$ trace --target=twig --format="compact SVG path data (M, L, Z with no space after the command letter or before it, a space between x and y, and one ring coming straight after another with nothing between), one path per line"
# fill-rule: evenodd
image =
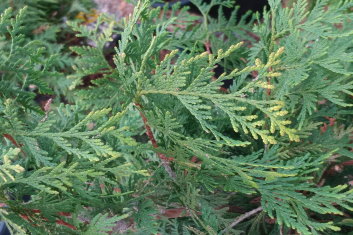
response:
M7 139L15 146L21 150L21 151L24 155L25 157L26 155L22 148L23 145L18 143L14 138L13 136L7 133L4 133L2 136Z
M208 54L212 54L211 47L210 49L211 46L209 41L208 41L204 43L204 45Z
M164 155L165 154L159 153L157 152L158 157L161 159L163 167L172 179L175 179L176 177L176 176L175 172L171 169L170 165L170 161L174 158L169 158ZM139 110L140 114L141 117L144 123L145 129L146 129L146 133L150 140L154 148L158 148L159 147L151 129L152 128L148 125L148 121L146 117L142 112L143 111ZM139 104L135 103L135 106L141 108L143 107Z
M21 148L21 145L17 143L17 142L12 136L12 135L5 133L4 132L3 137L7 139L14 145L18 148Z
M248 212L247 212L244 214L236 218L227 228L223 230L221 234L224 234L225 233L232 228L246 219L263 210L263 209L261 206L257 208Z
M53 98L51 98L47 100L43 107L43 109L45 112L45 117L39 122L45 122L48 118L48 114L50 110L50 106L53 100Z

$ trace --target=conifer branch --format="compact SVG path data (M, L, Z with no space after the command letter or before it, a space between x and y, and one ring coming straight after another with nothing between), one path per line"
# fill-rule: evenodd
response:
M261 206L257 208L245 213L242 215L236 218L227 228L223 230L221 234L223 234L227 232L235 226L248 218L254 215L263 210L263 209Z
M9 134L5 133L4 132L3 137L7 139L16 147L21 148L21 145L17 143L17 141Z
M159 147L153 133L151 128L146 117L143 113L141 109L142 107L143 106L135 102L135 106L138 107L140 115L143 121L146 131L146 133L154 148L158 148ZM176 176L175 172L171 169L170 165L170 161L174 158L169 158L163 154L157 152L158 157L161 159L163 167L172 179L175 179L176 177Z
M179 234L189 233L185 229L199 233L220 234L242 229L244 233L249 233L248 221L253 223L252 232L262 234L262 227L257 225L264 216L254 216L262 211L278 225L267 224L266 227L280 226L279 232L293 230L304 235L327 233L340 230L339 215L353 215L353 191L344 180L338 185L330 186L323 184L330 175L326 168L333 157L337 166L353 164L340 159L353 158L351 138L353 133L350 95L353 96L352 63L353 59L352 0L339 1L317 0L308 8L308 0L296 0L289 6L283 6L280 0L268 0L270 7L260 16L249 13L239 17L236 6L228 18L224 14L224 7L233 7L232 0L191 0L202 15L190 14L187 9L175 4L160 8L150 8L151 0L140 0L130 17L119 22L94 14L95 23L74 21L73 14L65 15L57 11L63 5L61 0L0 1L1 10L12 4L15 8L2 11L0 18L0 106L0 199L4 202L0 207L0 216L15 234L66 234L73 228L77 234L137 233L156 234L162 233ZM220 210L234 199L240 205L233 209L251 208L254 203L262 206L237 217L229 223L226 210ZM58 12L57 16L67 17L76 37L51 15L50 23L45 27L46 15L51 12ZM91 0L77 0L69 12L82 11ZM41 109L37 98L45 94L58 98L49 99ZM154 217L160 208L167 208L166 218ZM225 92L219 91L230 79L234 84ZM143 165L145 156L151 156L158 161ZM68 35L64 43L59 45L58 35ZM218 18L210 17L210 12L218 8ZM250 201L242 195L251 195L257 200ZM169 54L160 59L161 51L169 51ZM30 197L29 201L23 202L22 196ZM333 221L318 219L322 215ZM180 208L187 208L186 213L180 213ZM74 53L66 53L69 46ZM178 165L171 165L175 157ZM181 220L172 220L181 216L186 216Z

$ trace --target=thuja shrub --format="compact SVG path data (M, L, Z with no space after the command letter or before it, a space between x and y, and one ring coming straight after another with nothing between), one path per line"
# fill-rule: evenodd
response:
M298 0L289 5L279 0L269 0L270 7L260 15L249 13L240 18L235 7L229 18L223 15L223 9L233 7L232 1L212 0L208 3L198 0L191 0L200 13L191 15L186 8L176 4L162 8L151 8L151 1L137 1L133 14L117 23L102 14L94 24L71 19L67 24L77 36L71 40L55 42L61 50L48 50L48 39L31 35L25 27L31 15L26 7L14 13L11 8L4 10L0 19L0 128L1 140L0 191L0 216L14 234L292 234L341 234L346 234L351 223L353 193L348 182L335 183L329 182L336 169L350 164L352 123L351 111L353 82L352 77L353 16L351 12L353 1ZM216 7L219 18L211 18L208 13ZM59 33L53 33L51 39L55 41ZM47 97L38 103L38 97ZM46 33L47 28L37 34Z

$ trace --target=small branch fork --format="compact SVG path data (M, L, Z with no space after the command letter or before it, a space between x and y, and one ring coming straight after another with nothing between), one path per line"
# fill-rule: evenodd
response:
M15 147L19 148L24 155L25 157L26 155L22 148L23 146L24 145L20 144L15 140L13 136L7 133L4 133L2 136L10 141Z
M170 161L171 161L175 158L169 157L161 153L157 153L158 156L161 160L164 168L171 178L175 180L176 176L175 172L171 169L170 165ZM144 123L145 129L146 129L146 133L154 148L158 148L159 147L151 129L152 128L148 125L148 121L146 117L142 112L143 111L139 110L140 114L141 117ZM140 104L136 103L135 102L135 107L136 105L140 110L142 107Z
M7 139L14 145L18 148L21 148L21 145L17 143L17 141L9 134L5 133L4 135L3 133L3 137Z
M223 234L230 230L232 228L246 219L254 215L263 210L263 209L261 206L257 208L245 213L245 214L242 215L236 218L227 228L223 230L221 234Z

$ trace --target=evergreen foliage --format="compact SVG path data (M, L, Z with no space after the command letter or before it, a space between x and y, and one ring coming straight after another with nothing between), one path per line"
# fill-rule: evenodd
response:
M343 163L353 157L351 139L352 74L353 0L339 1L318 0L310 6L306 0L298 0L291 6L283 7L280 0L269 0L270 7L262 15L249 13L238 20L236 8L228 20L222 10L233 6L233 1L211 0L208 4L200 0L191 0L200 12L200 17L189 14L186 7L175 4L171 8L152 8L150 0L137 1L133 14L117 23L108 16L100 15L94 25L79 21L69 14L92 6L88 1L75 1L64 14L70 16L66 26L45 15L49 3L55 9L58 0L39 0L30 2L22 1L14 8L4 8L0 21L0 164L0 218L5 221L13 234L184 234L288 234L295 231L301 234L345 234L343 215L352 215L353 190L349 184L326 184L323 180L332 162ZM46 20L51 27L38 34L26 29L27 21L37 11L36 28ZM60 42L60 31L69 32L68 26L73 30L80 43ZM213 7L218 7L218 19L208 15ZM42 105L35 101L38 96L49 96ZM115 43L113 59L106 48ZM224 87L224 83L231 80L233 85L228 89ZM218 67L224 68L224 73L216 77ZM115 42L116 35L122 36Z

